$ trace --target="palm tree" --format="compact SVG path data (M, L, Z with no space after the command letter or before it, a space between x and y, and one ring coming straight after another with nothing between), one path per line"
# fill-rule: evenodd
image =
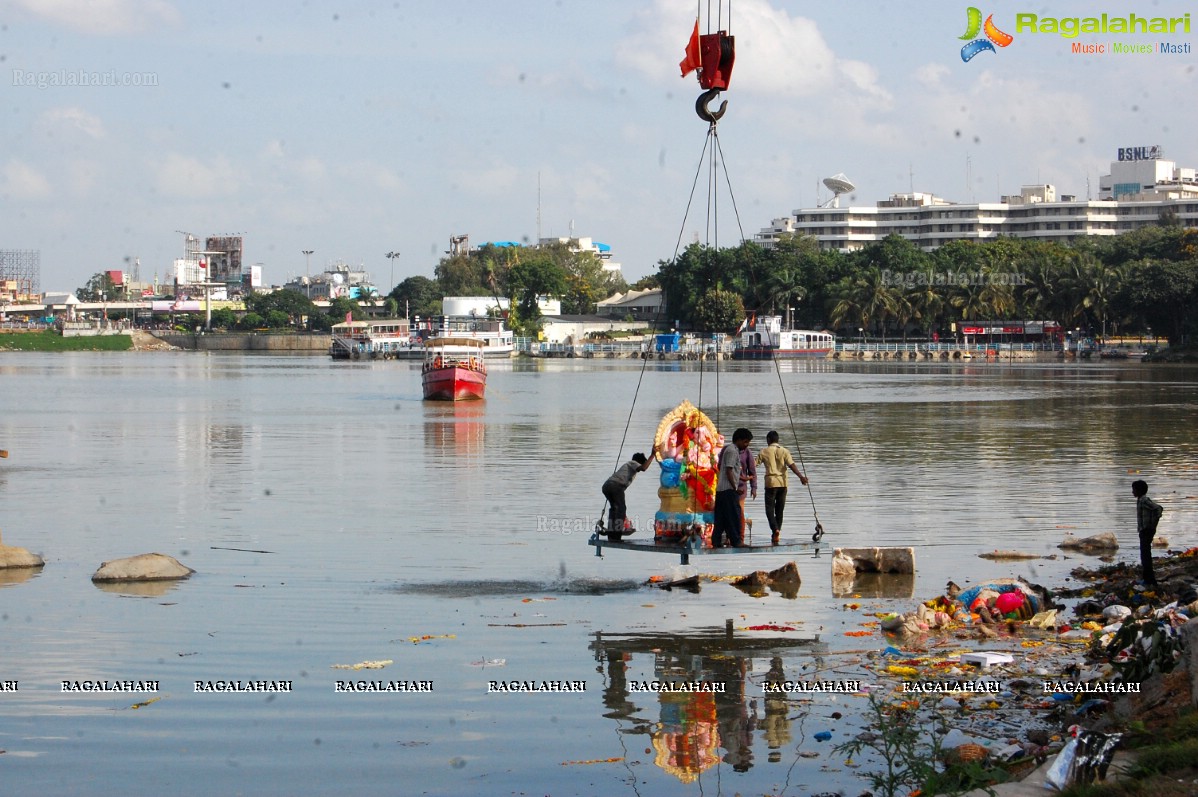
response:
M765 281L764 291L767 298L771 312L776 312L779 307L784 309L804 300L807 296L807 290L803 282L802 270L796 263L782 264L770 271Z
M949 301L952 306L958 309L961 320L969 321L985 319L991 312L983 293L983 286L976 284L972 280L957 285Z
M832 308L830 313L833 326L839 326L851 319L856 319L862 328L872 330L876 322L884 343L887 320L898 315L900 294L897 289L889 284L878 267L871 265L858 274L843 279L834 286Z
M1113 299L1122 286L1125 279L1125 269L1113 265L1109 265L1091 254L1085 253L1078 258L1078 267L1079 291L1082 307L1094 312L1101 324L1103 338L1105 339L1108 316Z
M845 277L830 286L830 295L829 321L832 328L838 328L848 325L857 325L863 328L868 327L869 321L865 309L859 302L857 293L855 289L855 278Z
M861 276L858 286L861 292L860 301L870 317L878 322L883 343L884 344L887 322L890 318L898 315L900 294L884 276L881 269L872 265Z
M929 282L915 286L906 293L904 300L911 309L915 319L919 321L929 335L940 326L940 322L946 304L946 300L941 288L930 283Z

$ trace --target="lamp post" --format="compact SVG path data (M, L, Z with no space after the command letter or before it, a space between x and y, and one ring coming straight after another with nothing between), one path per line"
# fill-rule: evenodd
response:
M392 251L385 254L385 256L389 259L391 268L390 269L391 274L390 279L390 286L388 292L389 293L394 290L395 285L394 280L394 260L400 256L400 251Z
M864 327L859 327L859 332L861 343L861 350L864 350Z
M314 250L302 250L302 254L304 254L306 258L306 288L307 298L311 300L310 275L310 255L314 253Z

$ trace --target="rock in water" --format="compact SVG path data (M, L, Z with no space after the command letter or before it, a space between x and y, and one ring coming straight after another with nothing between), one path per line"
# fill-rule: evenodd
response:
M173 557L158 553L149 553L136 556L104 562L92 577L92 581L144 581L178 579L187 577L196 571L185 566Z
M735 586L750 589L764 589L770 583L770 575L765 571L756 571L747 575L735 579L731 582Z
M769 572L768 577L772 584L790 584L799 585L801 581L800 575L796 564L792 561L779 568Z
M1039 559L1041 555L1012 550L996 550L986 553L978 554L978 557L995 561L1010 561Z
M9 568L31 568L44 566L43 558L28 551L27 549L15 546L8 546L0 544L0 569Z
M1057 546L1061 549L1088 552L1115 551L1119 548L1118 540L1113 532L1107 532L1080 539L1069 534L1064 541Z

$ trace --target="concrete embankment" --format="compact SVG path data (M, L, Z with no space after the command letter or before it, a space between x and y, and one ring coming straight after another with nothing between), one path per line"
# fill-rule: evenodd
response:
M197 351L253 352L309 356L316 355L327 355L331 340L328 334L267 334L245 333L200 333L154 332L156 338L176 348Z
M873 361L941 361L1008 362L1053 362L1072 358L1059 351L969 351L956 349L941 351L846 351L829 353L826 357L818 357L813 359ZM545 358L623 359L691 360L731 359L730 352L719 353L686 351L662 353L618 350L598 351L578 347L577 349L561 349L521 352L522 356Z

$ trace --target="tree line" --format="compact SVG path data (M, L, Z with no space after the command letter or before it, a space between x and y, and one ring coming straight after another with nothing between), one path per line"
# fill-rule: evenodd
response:
M669 315L684 328L728 332L749 312L785 315L791 307L795 325L855 336L859 331L883 339L948 333L954 322L985 320L1051 320L1093 336L1153 332L1177 344L1198 330L1198 230L1165 224L1108 237L1088 236L1065 244L1003 237L984 242L954 241L928 253L898 234L849 253L820 249L815 238L802 235L783 236L770 250L750 242L719 251L693 244L672 262L660 261L656 279L664 291Z
M465 253L449 255L440 260L431 279L421 276L409 277L397 285L388 295L405 315L427 317L440 315L443 298L447 296L491 296L510 300L508 326L519 334L535 335L539 318L538 297L545 296L560 300L562 314L594 314L598 302L628 287L621 274L606 269L601 259L594 252L572 250L567 244L555 242L535 247L503 246L488 244Z
M953 323L986 320L1052 320L1090 335L1112 336L1151 332L1177 344L1198 331L1198 231L1166 222L1108 238L1089 235L1064 244L1003 237L984 242L954 241L928 253L898 234L848 253L820 248L815 237L786 234L769 250L751 241L720 250L693 243L672 261L659 261L657 273L630 286L635 289L661 287L668 313L655 325L708 332L732 332L748 313L790 315L796 326L829 330L851 337L859 332L884 339L949 334ZM541 295L561 299L563 314L594 314L598 301L629 287L618 273L607 271L595 253L572 251L566 243L532 247L485 245L469 252L444 256L431 277L411 276L394 287L383 301L388 317L440 316L444 297L486 295L510 299L509 326L520 334L535 335L540 314L536 301ZM326 311L300 293L287 290L246 295L244 315L224 309L212 312L215 327L252 329L302 326L322 332L348 316L360 320L375 299L334 299ZM79 294L82 299L113 290L98 273Z

